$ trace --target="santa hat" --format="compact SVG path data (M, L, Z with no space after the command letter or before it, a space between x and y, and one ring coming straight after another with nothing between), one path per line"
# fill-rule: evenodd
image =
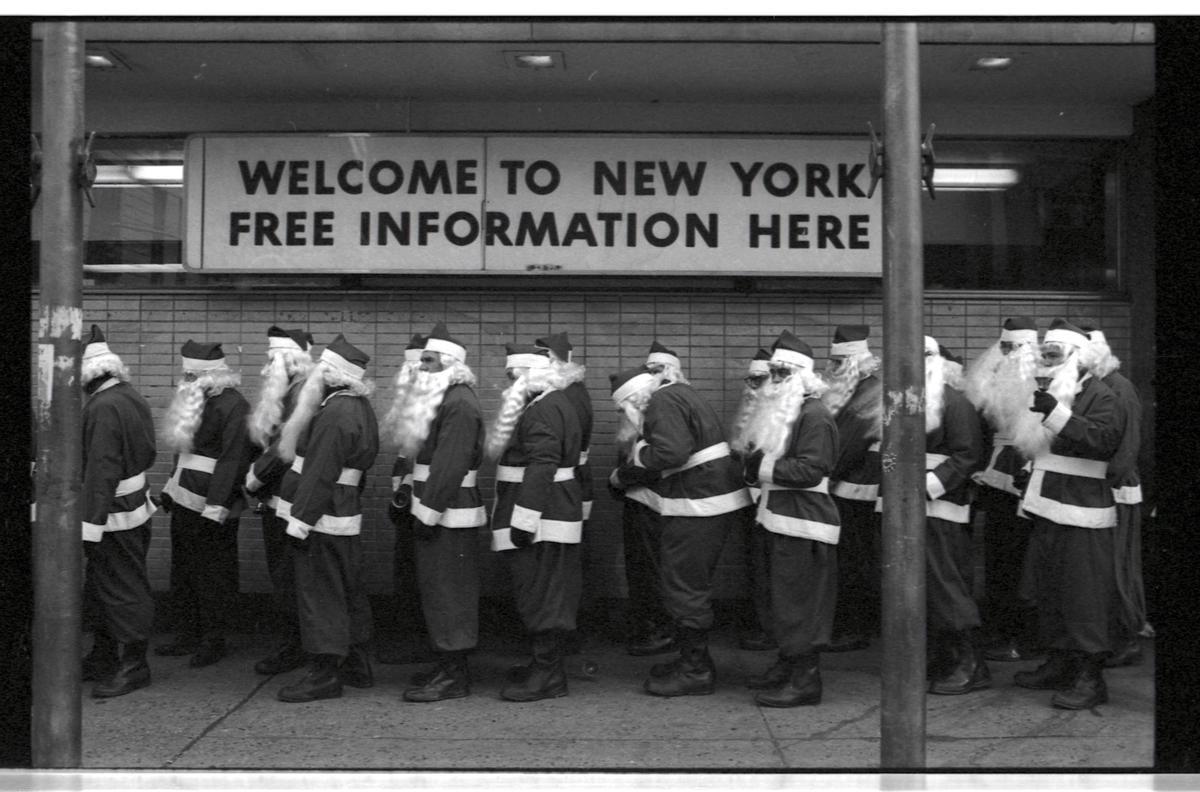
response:
M1027 343L1036 344L1038 340L1036 323L1034 319L1028 316L1016 316L1005 319L999 341L1016 344Z
M962 358L956 355L938 342L938 351L940 356L951 362L955 363L961 366L965 363Z
M924 338L924 352L926 356L941 356L941 346L937 340L931 336L926 335Z
M414 334L411 339L405 350L405 362L419 362L421 358L421 354L425 347L427 338L420 334Z
M425 344L425 349L448 355L461 363L465 363L466 349L460 342L450 336L444 323L438 322L430 333Z
M267 329L268 345L268 351L283 349L302 351L308 351L312 342L311 334L306 331L299 329L284 330L275 325Z
M210 371L226 367L224 356L220 343L202 343L189 339L184 344L181 349L182 367L185 372L201 372Z
M98 325L92 324L89 336L84 342L83 360L87 360L106 355L113 354L106 343L104 335Z
M610 375L610 382L613 401L618 405L623 401L639 391L652 386L657 382L655 378L643 365L619 373Z
M1085 334L1092 343L1109 346L1107 339L1102 330L1091 325L1084 324L1079 326L1080 330Z
M563 362L570 362L573 347L569 340L566 332L562 332L535 340L535 346L539 348L549 350L559 360Z
M1083 330L1061 318L1054 318L1043 340L1047 343L1054 342L1071 345L1077 348L1083 348L1088 342L1088 336Z
M549 357L549 350L530 345L507 343L506 348L506 361L505 365L506 369L517 368L548 368L550 364Z
M646 365L655 364L660 364L671 365L677 368L681 368L681 361L674 351L664 346L657 341L653 341L646 360Z
M762 375L769 374L769 367L768 362L771 358L771 354L766 350L760 348L755 355L749 364L748 373L751 375Z
M841 325L836 328L829 355L834 356L850 356L869 352L867 339L869 335L870 329L868 325Z
M784 330L772 346L772 352L769 363L780 363L812 370L813 366L812 351L808 344L799 339L790 330Z
M361 380L365 373L365 368L370 359L366 353L350 344L340 332L334 340L330 342L320 356L320 360L331 368L356 380Z

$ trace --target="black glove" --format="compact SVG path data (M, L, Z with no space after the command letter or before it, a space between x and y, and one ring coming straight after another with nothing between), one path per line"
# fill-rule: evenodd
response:
M617 479L623 486L628 487L640 485L649 485L654 483L661 478L661 474L657 471L652 471L632 465L623 465L616 470Z
M170 495L164 491L160 493L158 500L158 504L166 513L170 513L174 504L174 502Z
M535 533L523 530L510 526L510 539L513 545L518 548L528 547L533 544Z
M387 510L388 520L397 528L402 528L407 521L409 516L407 508L407 503L398 504L394 498L388 505Z
M424 541L429 541L433 540L436 534L436 530L435 526L429 525L418 519L413 518L412 523L417 539Z
M1013 474L1013 486L1022 493L1024 493L1029 483L1031 476L1031 471L1022 467Z
M759 471L764 455L760 452L756 452L744 460L743 466L744 480L746 484L751 485L757 484L759 480Z
M607 485L608 493L615 501L622 501L625 497L625 490L615 487L610 481Z
M1052 395L1045 391L1037 390L1033 396L1033 405L1030 409L1030 411L1042 413L1047 417L1058 405L1058 400Z

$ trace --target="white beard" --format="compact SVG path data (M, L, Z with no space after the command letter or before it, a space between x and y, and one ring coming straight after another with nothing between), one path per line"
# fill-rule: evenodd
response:
M843 409L853 396L862 378L858 358L849 356L834 373L827 368L821 376L830 387L821 398L823 402L835 417Z
M225 388L237 385L240 381L240 375L227 369L217 369L204 374L194 381L180 381L164 420L162 436L167 446L178 453L191 453L194 436L201 422L207 398L221 393Z
M755 414L763 402L761 395L765 383L758 389L754 389L747 386L743 390L741 401L737 412L731 425L730 440L731 449L744 454L748 449L748 428Z
M998 342L969 366L966 381L966 392L968 397L1000 435L1011 439L1021 434L1032 436L1040 426L1040 416L1028 409L1032 402L1032 394L1036 387L1035 377L1036 359L1032 345L1021 344L1007 355L1002 354Z
M404 403L392 421L395 440L401 456L414 457L425 443L447 390L453 383L453 372L447 368L437 372L417 371L410 386Z
M381 430L384 436L398 440L400 434L401 418L408 404L420 365L420 361L405 361L397 373L394 382L394 393L392 403L381 424Z
M319 363L310 371L299 392L292 413L284 424L280 433L278 449L281 459L287 463L295 459L299 437L308 427L319 408L324 396L326 385L325 373L328 368L325 364Z
M779 382L771 382L764 385L760 408L753 415L746 434L748 448L753 451L761 451L767 455L782 456L787 448L792 428L802 409L808 390L804 377L800 371Z
M1037 372L1039 376L1054 376L1046 391L1058 400L1059 404L1069 409L1073 406L1080 377L1077 363L1078 353L1073 351L1061 364L1052 370L1041 369ZM1013 439L1014 445L1026 458L1032 459L1042 454L1048 453L1055 434L1042 423L1043 417L1041 413L1028 412L1035 420L1031 423L1024 422L1019 425ZM1032 403L1032 389L1026 403L1026 410Z
M619 407L620 414L616 438L619 457L629 462L633 461L631 455L637 441L641 437L644 423L644 413L653 392L650 388L637 393L622 401Z
M926 435L941 428L944 408L945 388L945 359L938 355L925 357L925 415Z
M488 458L499 458L509 444L519 419L529 400L529 385L527 376L521 376L510 384L501 394L501 405L491 429L487 435L485 451Z

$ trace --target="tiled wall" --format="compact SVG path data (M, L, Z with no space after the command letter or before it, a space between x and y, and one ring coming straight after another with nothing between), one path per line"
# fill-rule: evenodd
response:
M615 412L608 397L608 373L640 363L655 338L680 353L687 376L727 421L736 409L747 360L786 327L810 344L818 358L825 356L833 328L842 322L872 325L876 350L881 351L882 304L878 298L821 294L806 296L562 294L387 294L339 293L275 295L216 291L205 294L90 293L84 300L84 327L101 324L110 346L129 365L134 382L151 404L159 421L171 399L178 370L178 350L187 339L221 342L231 365L242 372L244 393L253 404L258 391L258 372L265 359L265 330L272 324L310 329L320 347L340 332L372 357L367 374L378 383L373 405L381 419L392 400L392 380L410 336L443 321L468 350L468 364L475 370L486 423L492 420L504 385L504 342L530 340L551 332L568 331L579 361L586 365L596 416L591 458L598 475L605 476L614 463ZM1118 357L1128 354L1131 319L1128 304L1119 301L985 298L949 295L926 297L926 332L969 360L995 341L1002 318L1015 314L1033 314L1043 327L1056 315L1103 326ZM601 483L586 539L586 590L599 598L625 595L619 508ZM371 593L390 593L393 531L385 512L394 447L385 438L379 458L368 475L365 533ZM244 515L240 534L242 591L256 593L270 590L256 515ZM150 555L151 581L156 591L168 588L170 544L167 517L156 515ZM728 545L720 567L719 597L742 596L746 580L740 537ZM502 595L509 589L504 564L494 556L486 567L485 594ZM150 477L156 492L168 477L172 457L162 448ZM493 462L481 470L481 487L491 500Z

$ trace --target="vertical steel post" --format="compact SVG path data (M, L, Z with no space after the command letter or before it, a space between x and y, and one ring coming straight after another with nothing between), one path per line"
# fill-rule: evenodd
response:
M882 665L881 768L919 768L925 766L925 671L926 643L923 289L918 31L916 23L884 23L883 28L884 79L883 276L883 381L884 387L881 495L885 506L882 521L883 661Z
M34 597L32 699L32 759L34 768L77 768L81 760L81 589L82 553L79 496L81 488L81 399L79 383L82 327L82 195L76 181L77 157L83 145L84 45L77 22L46 23L43 54L42 185L42 227L39 277L40 301L35 419L37 426L37 511L33 547Z

